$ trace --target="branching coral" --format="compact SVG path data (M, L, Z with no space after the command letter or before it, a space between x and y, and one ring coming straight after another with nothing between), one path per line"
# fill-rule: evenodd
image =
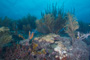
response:
M17 21L15 20L13 20L9 18L6 16L5 15L4 19L1 19L0 17L0 27L4 26L5 27L10 27L8 28L12 31L16 31L17 29Z
M10 35L9 30L7 27L1 27L0 30L0 47L3 47L4 44L6 44L12 40L12 36Z
M64 9L57 9L57 8L56 4L54 7L54 4L51 8L51 11L50 8L47 8L46 12L45 10L45 13L41 19L36 21L37 26L37 30L42 33L57 33L55 34L59 33L60 29L62 29L64 26L66 22L65 15L65 14L62 10Z
M25 40L20 41L20 44L25 45L29 45L30 40L33 38L34 34L33 31L31 35L30 36L30 32L29 30L29 35L28 39L26 39L21 35L18 36L24 39Z
M41 19L36 21L37 26L37 30L42 33L46 33L53 32L53 29L52 31L54 24L53 25L54 21L54 17L50 14L46 15L45 14L44 18Z
M30 30L31 30L31 28L29 24L25 25L23 25L23 30L26 32Z
M79 28L78 22L77 22L75 17L69 13L67 13L67 18L68 20L65 27L66 27L66 28L65 32L69 34L69 35L72 39L72 42L74 42L75 35L75 31Z
M37 26L37 30L42 33L58 33L60 29L62 29L63 28L66 21L62 16L58 15L58 17L56 18L51 14L47 14L44 16L45 17L41 19L36 21Z
M77 35L79 36L77 38L80 40L82 40L89 37L87 36L90 36L90 33L85 34L81 35L80 36L80 32L79 31Z
M28 33L29 29L31 32L31 30L36 28L36 23L35 25L36 17L32 16L29 14L27 16L22 18L22 19L17 20L13 20L9 18L6 16L4 19L0 18L0 27L5 26L5 27L9 27L10 29L10 31L24 31L24 33Z
M31 32L31 30L36 28L36 23L35 25L36 17L32 16L29 14L25 17L24 17L16 22L18 23L17 26L19 30L22 30L23 28L24 32L28 33L29 29Z
M2 26L9 27L11 23L11 19L6 16L5 17L4 19L0 19L0 25Z
M54 21L54 16L50 14L46 14L48 15L45 15L43 21L44 25L48 28L49 32L53 33Z

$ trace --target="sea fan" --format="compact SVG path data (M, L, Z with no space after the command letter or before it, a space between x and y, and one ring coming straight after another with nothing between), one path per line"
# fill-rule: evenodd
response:
M67 13L67 18L68 20L65 27L66 27L66 28L65 32L69 34L68 35L72 38L72 42L74 42L75 35L75 31L79 28L78 22L77 22L75 17L69 13Z

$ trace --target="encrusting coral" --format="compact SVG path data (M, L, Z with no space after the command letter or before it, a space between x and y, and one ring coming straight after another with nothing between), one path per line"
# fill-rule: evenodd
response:
M56 34L48 34L48 35L40 37L38 37L34 38L34 41L37 41L41 44L38 44L40 48L41 47L45 48L47 52L48 50L48 53L53 53L54 50L56 52L59 53L54 56L56 58L62 59L60 60L66 59L67 55L67 47L65 46L69 46L67 45L68 44L69 44L68 41L69 41L71 40L67 39L67 43L66 45L65 43L64 45L65 42L63 42L65 39L66 42L66 40L66 38L63 38ZM44 42L45 42L45 43L44 44ZM46 49L46 48L47 48L48 49ZM50 57L51 57L51 56L50 55Z
M59 59L64 59L62 58L67 57L67 49L63 44L63 43L59 41L57 44L58 45L54 48L54 52L55 51L59 53L59 54L60 55L55 57L59 57Z
M55 40L54 39L55 37L59 37L59 35L53 34L48 34L48 35L40 37L33 38L35 39L33 40L38 40L40 42L44 41L52 43L54 43Z
M3 45L9 43L12 39L12 35L10 35L9 30L9 28L5 27L1 27L0 30L0 47L1 47L5 46Z

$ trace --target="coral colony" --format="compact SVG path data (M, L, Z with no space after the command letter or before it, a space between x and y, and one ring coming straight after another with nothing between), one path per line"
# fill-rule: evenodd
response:
M62 9L57 10L56 6L52 7L52 10L49 11L49 10L44 13L42 17L42 18L37 20L36 17L29 15L28 16L23 18L19 20L13 20L7 17L6 17L3 19L0 18L0 60L89 60L90 58L90 33L84 33L85 31L82 26L82 25L85 26L87 25L88 27L88 24L84 24L84 22L77 21L76 17L72 14L70 12L66 13L62 12ZM32 31L34 30L32 29L37 30L37 33ZM90 28L88 28L89 30L90 32ZM6 21L7 23L7 24L5 23Z

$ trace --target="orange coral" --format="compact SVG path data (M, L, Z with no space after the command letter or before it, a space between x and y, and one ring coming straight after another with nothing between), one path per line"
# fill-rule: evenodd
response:
M18 36L22 38L24 40L26 39L21 35L19 34Z
M29 38L30 36L30 30L29 32Z
M34 35L33 31L31 37L30 35L30 31L29 34L29 39L32 39Z
M32 39L34 35L33 31L30 37L30 30L29 33L29 39ZM21 35L19 34L18 36L22 38L23 38L24 41L26 39Z

